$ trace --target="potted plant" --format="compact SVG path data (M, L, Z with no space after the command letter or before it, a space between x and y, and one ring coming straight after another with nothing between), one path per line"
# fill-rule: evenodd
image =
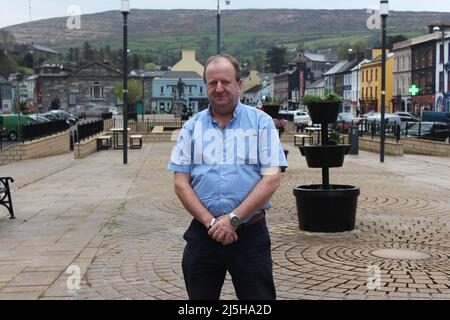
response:
M279 112L281 105L281 104L275 101L270 101L268 102L264 102L262 105L262 110L274 119L277 119L279 116Z
M310 116L313 123L336 123L340 105L343 99L339 95L332 93L324 97L309 95L305 95L302 100L302 103L307 106L308 111Z
M321 145L315 146L300 146L299 148L302 155L306 157L308 167L313 168L322 168L322 184L318 185L305 185L294 188L293 192L296 198L296 203L300 229L313 232L336 232L349 231L354 229L356 215L357 201L360 191L358 187L343 185L330 185L329 180L329 168L336 167L340 167L343 165L344 157L350 149L350 145L340 144L340 135L333 132L329 135L328 128L328 124L336 122L341 98L334 93L323 98L314 96L304 96L303 103L307 105L313 123L321 125Z

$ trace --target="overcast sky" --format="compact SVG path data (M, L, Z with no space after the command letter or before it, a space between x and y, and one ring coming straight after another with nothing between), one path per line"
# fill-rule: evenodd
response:
M99 12L120 9L121 0L0 0L0 28L7 26L30 21L29 7L29 1L31 1L31 17L33 21L47 18L68 16L67 10L69 6L76 5L80 8L82 14ZM260 0L231 0L231 5L227 8L232 9L255 8L263 9L268 8L324 9L362 9L379 6L379 0ZM206 9L215 10L217 6L217 0L130 0L131 4L131 8L150 9ZM389 0L389 6L391 10L406 11L431 11L450 12L450 0ZM225 0L220 0L221 7L225 7Z

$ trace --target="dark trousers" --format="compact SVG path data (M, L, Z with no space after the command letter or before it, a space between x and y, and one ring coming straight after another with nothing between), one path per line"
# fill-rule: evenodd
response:
M276 296L272 268L271 243L265 219L237 230L238 242L225 246L214 240L209 236L205 227L194 219L183 237L187 243L183 255L182 268L189 299L194 300L219 300L227 270L230 273L238 300L275 300Z

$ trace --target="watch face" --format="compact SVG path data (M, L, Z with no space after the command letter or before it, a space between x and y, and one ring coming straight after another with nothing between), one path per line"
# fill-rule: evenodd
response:
M231 219L231 224L234 226L238 226L240 225L240 221L239 217L235 216L234 215Z

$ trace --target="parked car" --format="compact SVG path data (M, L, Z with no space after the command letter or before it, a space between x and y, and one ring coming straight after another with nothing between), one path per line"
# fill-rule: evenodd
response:
M31 114L27 115L29 116L35 120L39 123L46 123L51 122L51 120L41 114Z
M354 125L361 125L365 119L364 117L357 117L351 113L344 113L344 112L339 114L337 120L336 125L336 129L340 131L348 131Z
M422 120L424 121L437 122L441 122L445 123L450 124L450 112L442 112L428 111L424 111L422 114Z
M114 115L118 115L119 114L118 109L117 107L110 107L108 111Z
M402 122L416 122L421 121L420 117L414 114L407 112L396 112L395 114L399 116Z
M22 131L22 125L37 124L38 122L30 116L18 114L14 114L10 115L0 115L0 137L8 137L9 140L14 141L18 139L21 135Z
M63 120L70 125L72 125L76 124L79 120L79 118L78 117L63 110L52 110L48 112L56 116L58 120Z
M304 128L312 125L312 122L310 117L308 113L304 111L295 111L293 121L297 128Z
M449 142L449 125L445 123L441 122L415 122L408 130L408 137L412 137L421 139L425 139L441 141ZM420 129L420 137L419 134L419 127Z
M370 112L363 115L363 116L369 124L374 122L377 123L381 123L381 113L377 112ZM398 123L402 122L400 116L395 114L389 113L385 113L385 122L389 124Z
M55 121L59 120L58 116L55 114L48 112L46 113L40 114L44 117L50 120L51 121Z

